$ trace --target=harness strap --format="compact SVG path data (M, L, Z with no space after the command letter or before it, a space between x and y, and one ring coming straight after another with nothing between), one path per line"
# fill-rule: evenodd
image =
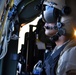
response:
M56 51L56 52L51 55L52 54L49 54L44 62L44 67L47 75L56 75L55 71L58 60L60 56L61 51L63 50L67 43L62 46L57 50Z

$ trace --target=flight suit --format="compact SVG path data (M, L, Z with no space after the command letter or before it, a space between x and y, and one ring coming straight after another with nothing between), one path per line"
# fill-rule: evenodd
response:
M60 54L60 56L58 62L57 68L56 71L56 75L67 75L68 72L72 72L72 71L74 72L72 73L76 73L76 39L73 40L68 43ZM74 74L73 74L73 75L74 75Z

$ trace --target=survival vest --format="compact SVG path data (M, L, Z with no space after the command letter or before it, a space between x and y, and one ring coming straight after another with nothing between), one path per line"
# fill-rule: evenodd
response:
M56 71L57 65L59 58L64 52L70 48L74 47L75 45L76 47L76 38L70 41L70 42L65 44L57 50L56 51L56 52L51 55L51 53L49 53L43 64L43 66L45 70L47 75L56 75Z
M51 53L49 53L49 54L45 60L43 64L43 66L47 75L56 75L55 71L57 70L55 70L60 56L61 51L63 50L67 43L62 46L57 50L56 51L56 52L51 55Z

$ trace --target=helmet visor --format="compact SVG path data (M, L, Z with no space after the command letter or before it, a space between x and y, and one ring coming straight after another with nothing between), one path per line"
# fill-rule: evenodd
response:
M42 17L45 22L50 23L56 23L57 21L58 16L59 18L59 14L60 10L51 6L45 6L45 11L43 11L43 17Z

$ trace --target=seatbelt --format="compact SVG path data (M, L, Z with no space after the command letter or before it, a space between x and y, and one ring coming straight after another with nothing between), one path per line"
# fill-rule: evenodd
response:
M56 52L51 55L52 54L49 54L44 62L44 65L43 65L45 69L47 75L56 75L55 71L57 63L58 63L59 57L62 50L63 50L67 43L62 46L57 50L56 51Z

